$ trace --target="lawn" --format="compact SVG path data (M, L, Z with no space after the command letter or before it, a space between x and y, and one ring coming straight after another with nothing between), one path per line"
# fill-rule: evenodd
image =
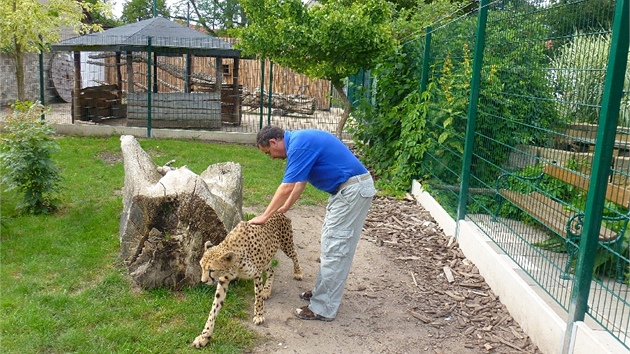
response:
M106 352L177 353L198 352L188 346L200 332L205 322L212 303L214 286L200 285L177 292L163 289L139 290L130 279L119 257L119 221L122 208L121 190L125 181L119 138L57 137L61 150L55 156L56 163L63 171L62 207L55 215L35 216L18 215L14 209L19 196L11 192L1 191L0 263L0 350L4 353L102 353ZM213 163L232 161L242 164L244 184L244 205L265 207L282 177L284 161L272 160L252 146L189 141L144 139L139 142L159 166L174 158L174 166L186 166L198 175ZM252 315L253 289L252 281L240 281L230 287L227 300L218 318L209 351L219 353L240 353L255 345L259 338L245 325ZM328 196L309 186L301 200L301 204L323 204Z

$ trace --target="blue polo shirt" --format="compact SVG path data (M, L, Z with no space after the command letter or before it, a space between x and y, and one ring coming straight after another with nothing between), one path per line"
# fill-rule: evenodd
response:
M330 133L320 130L309 129L307 130L285 131L284 136L284 142L287 153L287 163L282 183L294 183L307 181L317 188L332 194L336 192L339 185L353 176L369 172L341 140Z

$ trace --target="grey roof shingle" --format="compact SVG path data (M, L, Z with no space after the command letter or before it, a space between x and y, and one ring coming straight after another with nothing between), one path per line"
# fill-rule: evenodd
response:
M240 51L233 48L231 44L216 37L210 36L161 17L157 17L114 28L102 32L89 34L65 40L52 45L53 51L138 51L147 51L149 38L151 38L152 51L162 54L194 54L200 56L206 56L236 58L240 58Z

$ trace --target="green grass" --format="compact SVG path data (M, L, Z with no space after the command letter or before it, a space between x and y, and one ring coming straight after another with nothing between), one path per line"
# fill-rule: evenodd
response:
M121 189L124 183L124 172L119 138L58 137L61 150L55 157L56 164L63 169L64 186L61 208L55 215L33 216L18 215L15 210L17 194L1 191L0 265L0 348L3 353L99 353L106 352L175 353L198 352L188 346L204 326L213 298L214 286L200 285L175 292L161 289L148 291L135 288L119 258L119 220L122 207ZM265 207L281 180L285 162L272 160L251 146L172 140L140 140L141 145L159 166L174 158L174 166L187 166L198 175L213 163L232 161L242 164L244 184L244 205ZM245 324L252 316L253 288L251 281L238 281L229 288L227 300L219 315L209 350L218 353L239 353L255 345L257 337ZM327 198L326 194L309 187L300 202L304 204L323 204Z

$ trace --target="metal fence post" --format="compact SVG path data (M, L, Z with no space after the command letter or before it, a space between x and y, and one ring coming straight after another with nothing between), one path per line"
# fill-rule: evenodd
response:
M420 85L420 93L425 92L428 82L429 67L430 45L431 41L432 27L428 26L426 29L425 42L423 58L423 62Z
M469 102L467 118L467 123L462 168L459 200L457 214L457 221L464 220L466 213L466 208L470 175L470 169L472 161L472 154L474 143L476 125L477 107L479 92L480 88L481 72L485 42L486 27L488 10L487 8L488 0L481 0L479 8L473 64L473 68L471 82L471 90L469 98ZM456 236L459 230L457 225Z
M602 222L602 217L616 131L624 82L629 45L629 0L621 0L616 3L615 15L613 24L612 37L598 127L596 144L593 159L593 164L590 175L591 181L587 196L583 231L580 238L579 255L575 272L575 282L571 296L569 311L562 353L569 353L575 321L583 321L588 307L588 298L591 285L600 227Z
M152 37L148 37L147 52L147 100L147 137L150 138L151 136L151 113L152 109L151 105L152 101L152 72L151 68L152 64L151 60L152 50Z

